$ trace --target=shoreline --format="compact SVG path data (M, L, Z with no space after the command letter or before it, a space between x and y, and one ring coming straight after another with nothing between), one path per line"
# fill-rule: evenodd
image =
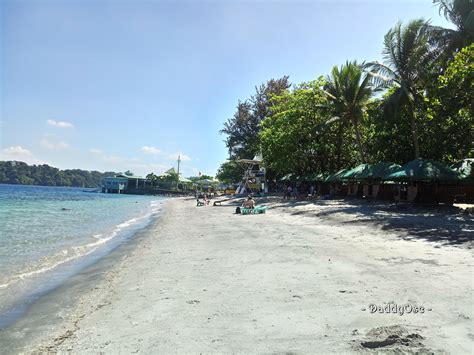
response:
M9 346L14 346L10 353L17 353L18 349L31 341L23 339L30 337L42 337L56 327L58 322L64 322L64 312L72 310L77 304L79 298L90 290L90 286L101 282L102 276L118 262L119 262L135 247L138 240L145 237L148 230L159 223L165 213L168 200L162 200L160 211L157 215L151 215L147 224L126 234L126 235L101 249L96 250L89 255L82 256L82 259L75 260L73 264L59 267L67 269L54 270L52 274L52 280L47 282L51 284L34 292L22 302L17 304L5 314L5 326L0 329L0 348L9 349ZM35 325L33 330L30 324L31 320ZM54 320L49 320L50 315ZM43 330L46 326L47 331ZM65 327L66 323L61 325Z
M28 340L12 351L133 352L137 351L186 352L248 352L252 353L289 351L307 353L317 349L324 352L350 352L367 351L367 347L395 335L400 341L380 349L465 353L472 349L472 258L471 241L453 237L462 227L469 231L474 225L471 216L450 215L444 222L443 212L426 214L386 211L340 201L291 203L270 200L268 214L251 216L234 215L234 205L196 207L193 199L182 198L168 201L158 221L82 274L41 299L10 333L14 340L22 334ZM360 309L368 306L368 302L422 305L433 310L422 315L371 314ZM53 314L57 322L52 328L42 324L41 329L32 329ZM0 344L7 339L0 332Z
M85 197L77 188L71 195L62 187L53 199L45 199L48 203L39 207L35 203L40 195L33 195L33 208L11 206L13 213L7 214L13 222L6 227L6 233L0 246L6 258L2 259L3 273L0 277L0 329L6 328L13 323L38 299L58 287L72 276L91 266L123 243L127 243L139 231L145 228L160 216L161 208L166 198L126 199L122 210L118 209L112 217L98 210L106 211L109 205L117 206L117 199L100 199ZM31 222L24 217L16 219L19 214L22 210L21 216L27 216L31 213L37 222ZM26 190L17 190L18 196L14 202L21 199ZM82 226L81 218L88 220ZM18 252L23 245L25 251ZM12 250L12 255L9 259L9 250ZM28 248L27 242L33 246ZM127 210L127 205L133 207ZM23 236L25 243L21 243ZM18 241L16 246L13 241Z

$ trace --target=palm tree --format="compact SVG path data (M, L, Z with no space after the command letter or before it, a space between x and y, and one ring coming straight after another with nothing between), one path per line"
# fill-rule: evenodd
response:
M348 123L352 125L355 131L357 145L362 162L366 162L366 156L361 134L360 129L360 121L368 101L372 95L371 79L371 75L363 71L362 67L354 61L352 62L347 62L339 68L335 65L331 71L331 75L327 77L327 83L324 88L324 92L328 95L330 101L331 101L334 112L344 123Z
M151 173L146 176L147 181L149 181L152 187L154 187L156 183L157 179L158 181L158 176L153 173Z
M429 42L431 30L429 23L421 19L410 21L405 27L399 22L396 26L388 31L384 38L383 63L375 62L368 63L364 66L372 76L374 85L378 88L393 87L393 90L386 102L394 107L395 116L399 117L400 109L405 106L408 110L415 154L415 158L420 158L419 139L417 125L416 108L423 99L423 88L429 79L433 64L440 54Z
M447 55L451 57L454 53L462 48L471 44L474 42L474 2L471 0L433 0L433 3L439 7L439 11L445 18L456 26L456 29L450 29L433 26L433 38L437 45L443 49Z

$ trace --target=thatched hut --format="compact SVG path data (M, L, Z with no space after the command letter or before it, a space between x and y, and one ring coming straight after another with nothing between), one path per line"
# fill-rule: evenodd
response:
M347 182L347 196L357 197L356 196L362 197L362 185L359 184L359 181L356 176L366 169L371 166L368 164L361 164L347 171L341 176L342 180Z
M332 196L345 196L347 193L347 185L343 185L342 175L348 171L348 169L342 169L337 172L329 175L324 179L324 184L329 187L329 194Z
M355 175L355 179L359 180L363 184L362 193L363 197L368 198L375 198L385 200L393 199L393 190L394 184L389 182L384 182L385 177L393 173L401 168L400 165L390 162L381 162L376 164L370 165Z
M447 185L455 183L459 181L459 174L452 169L436 161L423 159L416 159L406 164L393 173L385 177L385 180L398 182L394 197L396 201L401 201L423 203L452 203L455 197L448 193Z

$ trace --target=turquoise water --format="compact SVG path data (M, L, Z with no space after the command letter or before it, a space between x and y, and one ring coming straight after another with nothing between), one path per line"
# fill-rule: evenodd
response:
M32 301L41 293L57 285L60 281L79 269L87 261L95 260L123 242L131 238L135 232L144 227L158 215L164 198L153 196L119 195L85 192L84 189L72 188L7 185L0 184L0 321L21 305Z

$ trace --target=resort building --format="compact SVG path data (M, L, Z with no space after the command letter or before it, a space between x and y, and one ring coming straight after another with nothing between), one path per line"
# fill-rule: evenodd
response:
M110 177L106 177L102 179L102 192L107 193L125 193L129 191L134 189L145 188L146 178L141 177L137 176L131 176L121 174Z

